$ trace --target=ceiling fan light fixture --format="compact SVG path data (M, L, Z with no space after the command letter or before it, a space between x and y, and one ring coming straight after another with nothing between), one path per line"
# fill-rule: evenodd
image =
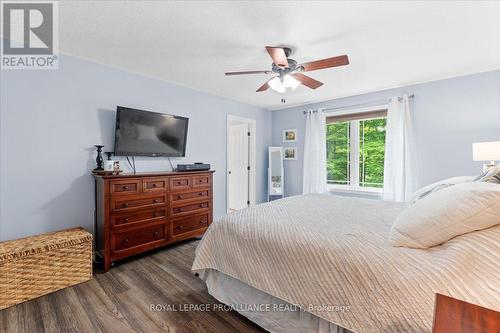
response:
M269 88L282 94L286 93L287 88L294 90L300 85L312 89L317 89L324 84L302 73L307 72L348 65L349 63L348 55L342 55L299 64L296 60L288 58L292 50L288 47L279 47L265 46L266 49L273 62L270 71L262 70L250 71L228 72L225 73L226 76L253 74L274 74L276 75L259 87L255 92L262 92L268 90Z
M286 92L286 88L279 76L276 76L268 82L269 87L274 90L280 93L284 93Z
M285 88L290 88L293 90L294 90L302 83L296 79L292 76L288 74L286 74L283 79L283 84Z

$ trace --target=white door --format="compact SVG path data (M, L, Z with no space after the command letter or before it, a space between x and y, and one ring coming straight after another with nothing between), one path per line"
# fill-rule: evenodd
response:
M248 189L249 181L249 135L248 137L249 128L248 124L239 124L237 125L230 125L229 132L228 153L229 151L228 162L228 182L228 204L230 210L238 210L247 207L249 198L249 187Z

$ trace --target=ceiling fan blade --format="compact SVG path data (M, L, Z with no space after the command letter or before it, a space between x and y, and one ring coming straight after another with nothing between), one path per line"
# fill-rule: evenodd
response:
M269 80L261 86L255 91L257 92L261 92L266 90L270 88L269 87L268 82L271 80Z
M275 64L280 67L287 67L289 66L285 52L283 48L279 47L274 47L266 46L266 49Z
M270 74L274 72L270 71L267 71L264 70L260 71L249 71L231 72L226 72L225 75L227 76L238 75L255 74Z
M312 71L317 70L334 67L340 66L347 65L349 64L349 60L347 55L340 55L342 56L338 56L324 59L310 62L304 63L300 65L304 68L303 71Z
M292 76L299 81L304 85L312 89L316 89L321 86L323 85L323 83L312 78L303 74L299 73L292 74Z

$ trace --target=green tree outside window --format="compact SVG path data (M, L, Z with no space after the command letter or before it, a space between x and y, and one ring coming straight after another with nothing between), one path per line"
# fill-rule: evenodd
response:
M326 129L327 163L327 180L329 184L346 185L348 186L357 184L350 184L350 172L351 168L350 163L351 151L353 151L352 143L350 137L353 122L358 122L359 134L358 150L359 154L359 165L357 166L359 175L358 184L359 187L373 188L383 188L383 182L384 159L385 149L386 118L375 118L377 119L357 120L329 123Z

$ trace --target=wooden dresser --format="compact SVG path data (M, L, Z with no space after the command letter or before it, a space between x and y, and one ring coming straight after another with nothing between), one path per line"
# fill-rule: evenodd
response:
M104 270L108 271L114 261L182 240L202 235L212 221L213 210L212 195L213 191L212 180L214 171L204 171L200 172L176 172L109 175L94 175L96 182L97 247L104 259Z

